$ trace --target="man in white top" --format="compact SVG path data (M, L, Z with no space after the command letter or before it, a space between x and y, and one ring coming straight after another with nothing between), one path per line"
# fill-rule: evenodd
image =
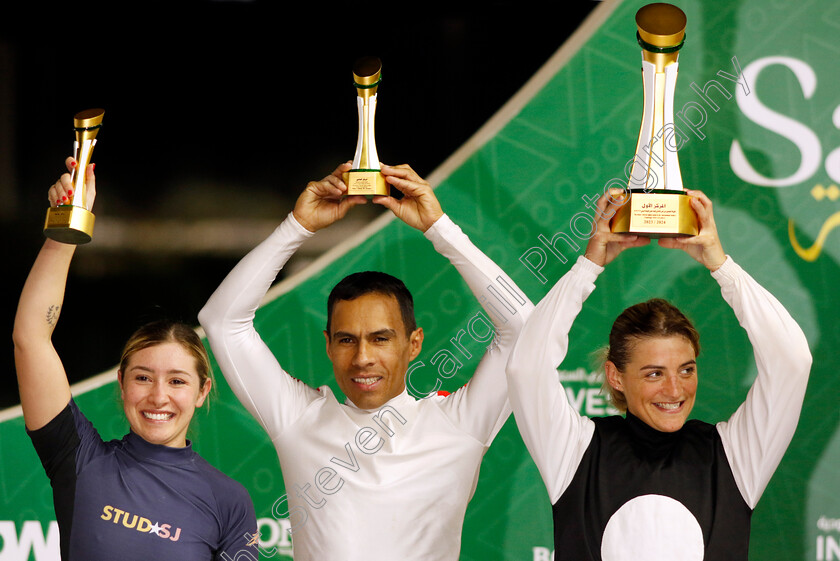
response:
M319 560L458 559L464 514L476 486L482 456L510 414L504 369L510 350L533 305L506 274L480 251L443 212L430 186L407 165L381 168L387 180L404 198L374 197L372 202L386 207L407 224L423 232L437 250L455 266L483 307L470 321L496 333L469 383L450 395L443 392L417 400L406 393L405 377L409 364L422 350L423 330L415 325L411 296L401 281L383 273L357 273L342 280L329 297L326 348L338 385L347 399L341 404L327 385L314 389L285 372L253 327L254 311L276 275L300 244L315 232L342 218L352 206L367 202L363 196L342 197L347 189L341 178L350 165L344 163L323 180L309 183L286 220L235 267L199 314L215 356L237 397L264 428L277 449L287 494L276 502L271 513L291 519L295 560Z

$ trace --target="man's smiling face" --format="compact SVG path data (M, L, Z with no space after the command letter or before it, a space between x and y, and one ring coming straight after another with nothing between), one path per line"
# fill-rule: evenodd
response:
M406 330L397 300L394 296L371 292L350 300L338 300L333 308L329 333L325 331L327 353L333 365L334 374L340 390L358 407L364 409L376 409L405 390L405 374L409 364L419 353L422 347L423 333L421 327L408 334Z

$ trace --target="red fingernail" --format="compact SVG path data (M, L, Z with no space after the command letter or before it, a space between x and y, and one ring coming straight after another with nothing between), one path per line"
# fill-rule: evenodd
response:
M71 190L68 190L68 196L72 196L73 194L72 188Z
M71 161L71 162L70 166L73 167L77 166L76 165L76 162L75 161Z
M94 163L90 165L93 172L95 169L96 164Z
M67 196L62 196L62 200L65 201L67 200Z

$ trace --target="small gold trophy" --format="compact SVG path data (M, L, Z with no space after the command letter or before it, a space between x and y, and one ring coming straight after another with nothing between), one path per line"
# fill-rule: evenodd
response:
M674 122L674 97L678 68L678 55L685 38L686 17L683 11L670 4L656 3L644 6L636 13L637 39L642 49L642 71L644 91L644 107L641 126L628 186L630 197L617 211L611 222L612 232L637 234L653 238L664 237L693 236L698 233L697 218L690 205L690 198L684 191L678 160Z
M375 57L364 57L355 63L353 73L357 94L357 104L359 120L357 145L351 171L343 173L343 179L348 188L347 195L390 195L390 187L381 173L374 137L374 121L377 98L377 89L381 79L381 60Z
M104 110L96 108L79 112L74 117L75 138L74 147L74 157L77 164L72 172L73 194L69 204L49 208L45 221L44 232L47 237L63 243L76 245L91 242L95 218L88 208L87 193L85 181L86 169L89 164L104 114Z

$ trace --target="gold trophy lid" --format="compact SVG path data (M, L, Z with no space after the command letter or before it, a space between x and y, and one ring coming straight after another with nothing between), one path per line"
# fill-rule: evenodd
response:
M376 93L378 85L381 80L381 73L382 65L381 60L377 57L363 57L355 62L353 69L354 84L360 97L368 97Z
M636 21L640 40L662 52L660 49L678 50L684 39L687 19L685 13L679 8L673 5L665 3L653 3L642 7L636 14ZM647 48L643 43L642 47Z
M88 129L101 126L105 110L100 108L95 108L82 111L74 115L74 127L77 129Z

